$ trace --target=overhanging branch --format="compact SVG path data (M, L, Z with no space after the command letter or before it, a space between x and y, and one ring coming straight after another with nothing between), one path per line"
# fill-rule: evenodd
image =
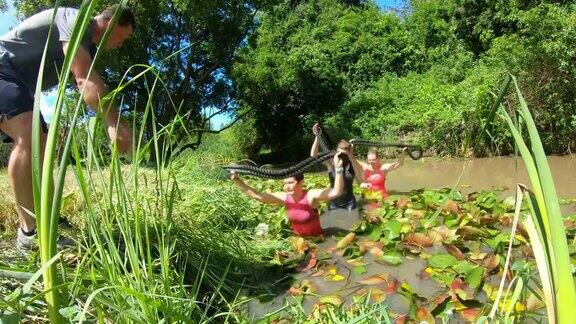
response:
M224 127L218 130L212 130L204 128L194 129L190 132L198 132L198 137L196 142L191 143L184 145L179 148L177 152L172 155L172 159L178 156L187 149L191 149L193 150L197 149L200 145L202 140L202 136L206 133L211 134L218 134L227 129L231 127L235 124L240 120L253 111L255 109L249 109L235 118L234 120Z

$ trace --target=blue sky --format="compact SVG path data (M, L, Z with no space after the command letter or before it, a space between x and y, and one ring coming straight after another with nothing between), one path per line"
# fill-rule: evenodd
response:
M396 7L402 7L405 1L403 0L376 0L375 2L380 8L385 9Z

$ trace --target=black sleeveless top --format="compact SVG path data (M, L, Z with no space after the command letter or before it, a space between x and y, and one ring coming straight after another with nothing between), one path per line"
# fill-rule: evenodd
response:
M352 167L349 163L344 169L344 189L342 194L338 197L329 201L328 210L338 209L343 209L352 210L356 208L356 199L353 193L353 183L355 175ZM328 174L330 182L330 187L333 188L335 180L335 172L333 168Z

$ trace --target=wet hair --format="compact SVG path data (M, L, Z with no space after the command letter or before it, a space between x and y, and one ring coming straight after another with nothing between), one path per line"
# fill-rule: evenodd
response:
M343 140L340 141L337 146L338 149L342 149L349 150L351 148L351 144L347 141L343 139Z
M338 143L337 148L338 149L342 149L348 151L351 149L351 145L348 141L344 140L342 140ZM348 155L341 155L343 166L348 166L346 165L350 164L350 160Z
M117 25L125 27L131 25L134 30L136 27L136 20L132 10L126 6L123 10L118 19ZM120 5L116 4L108 7L102 11L99 15L100 16L105 19L112 19L116 10Z
M304 178L304 174L302 173L297 173L299 174L294 174L296 175L292 176L297 182L301 182Z
M367 155L367 156L371 154L375 155L377 159L378 157L379 159L379 153L377 149L376 148L372 148L368 150Z

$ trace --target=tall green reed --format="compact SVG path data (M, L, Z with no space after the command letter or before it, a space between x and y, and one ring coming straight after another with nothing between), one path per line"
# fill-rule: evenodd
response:
M33 153L32 161L33 169L33 184L34 204L38 227L38 234L41 263L46 264L55 255L58 236L58 212L60 207L65 171L60 170L55 184L53 179L54 175L59 127L64 104L65 92L73 59L85 32L90 23L97 1L84 1L79 10L74 29L69 42L67 51L60 75L61 76L57 90L57 96L52 123L47 135L43 159L41 155L40 124L40 99L43 75L42 71L45 63L46 53L50 39L47 40L44 54L42 60L35 94L34 117L32 133ZM54 323L62 323L62 318L58 312L61 304L58 286L59 281L56 270L56 264L52 264L44 269L43 277L49 318ZM53 20L50 29L54 28ZM58 5L57 1L54 15Z
M71 104L66 97L66 87L72 62L84 34L89 25L98 1L84 1L81 5L62 68L52 123L48 133L43 161L41 161L41 152L39 108L42 74L40 74L36 92L36 103L34 109L33 142L33 185L36 217L38 221L38 233L44 285L49 321L56 323L64 321L60 312L61 300L61 289L71 283L58 284L62 281L58 276L56 265L52 260L55 254L58 235L58 219L67 167L69 153L72 148L79 164L79 150L74 139L74 131L68 132L55 183L53 179L56 168L58 134L64 109L70 109ZM109 219L104 219L104 232L92 229L90 239L101 244L87 247L88 257L80 262L87 264L95 253L103 260L116 262L102 264L112 277L121 278L116 288L125 291L132 291L139 303L146 319L159 318L154 316L155 309L164 309L164 313L169 314L173 313L170 307L150 303L146 294L137 291L147 291L150 287L145 285L150 276L147 272L156 271L156 263L160 262L165 286L165 292L169 292L168 283L174 282L168 273L170 257L173 247L169 235L162 229L158 229L158 239L161 243L156 253L160 253L160 261L152 257L151 239L140 236L143 232L147 235L148 225L141 222L141 209L132 207L129 202L134 198L140 203L136 184L136 197L131 197L128 193L124 184L117 151L114 145L112 162L110 166L109 182L112 186L107 196L108 205L100 206L110 211L120 206L121 217L116 220L124 223L119 228L124 237L125 251L112 248L113 254L108 254L107 249L114 246L113 230ZM81 166L77 164L77 177L88 205L87 214L94 217L98 214L90 203L89 187L94 188L93 183L88 185L82 174ZM127 1L123 0L120 4L98 48L102 48ZM75 107L70 125L73 129L77 124L80 115L82 104L80 99ZM79 281L74 282L76 289L84 285L86 277L78 275ZM133 230L128 216L135 213L135 229ZM101 54L98 50L89 71L89 75L93 70L94 64ZM102 224L102 218L92 218L91 224ZM100 101L108 103L108 99L114 100L115 92ZM158 171L156 175L162 184L162 172ZM102 273L92 273L92 278L102 277ZM159 186L161 197L165 194L164 188ZM173 203L174 190L168 192ZM118 271L119 265L125 271L121 275ZM129 239L133 234L136 238L136 243ZM142 267L141 260L146 260L146 267ZM166 210L165 206L154 206L162 210ZM146 113L150 112L150 98ZM111 287L96 289L101 292ZM96 297L91 295L88 299L92 300ZM100 109L110 109L101 105ZM125 300L117 300L121 305ZM133 277L125 275L129 272ZM170 211L172 206L167 206Z
M524 142L519 124L513 121L504 107L500 105L503 97L499 96L495 105L498 109L498 114L509 126L515 145L523 160L532 185L531 191L522 185L521 192L525 199L530 210L530 215L522 221L528 233L533 249L546 303L548 318L549 323L571 323L573 319L573 312L576 307L576 292L565 229L559 203L550 169L536 126L515 78L511 75L506 78L511 81L505 82L500 92L505 94L511 82L514 85L518 106L514 111L521 119L527 131L529 143Z

